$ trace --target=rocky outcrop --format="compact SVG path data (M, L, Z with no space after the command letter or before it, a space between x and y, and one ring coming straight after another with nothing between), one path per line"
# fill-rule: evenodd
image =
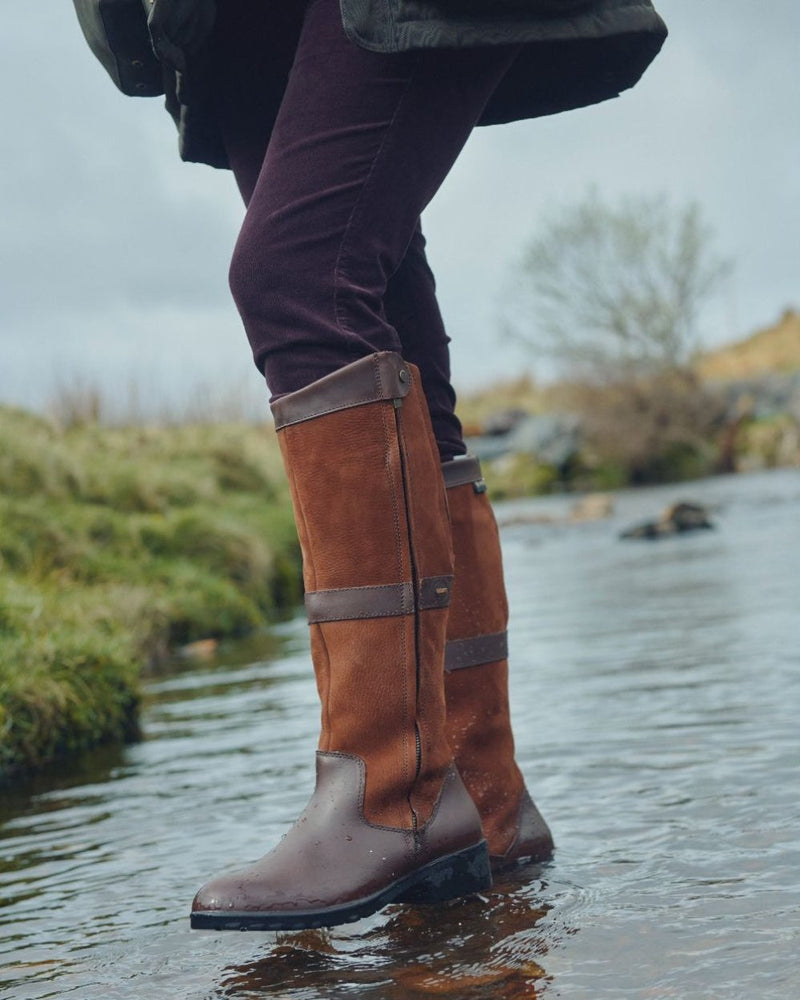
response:
M533 456L537 462L559 468L563 466L578 452L581 443L580 420L575 414L530 415L521 410L499 412L485 421L485 433L481 436L467 438L468 451L483 460L492 460L507 454L521 454Z

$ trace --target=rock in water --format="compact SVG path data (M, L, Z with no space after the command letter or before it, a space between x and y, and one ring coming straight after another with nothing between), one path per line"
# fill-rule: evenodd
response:
M683 501L671 505L663 511L658 520L646 522L626 530L621 533L620 537L624 539L638 538L651 539L656 539L692 531L710 529L714 527L709 518L707 509L701 505Z

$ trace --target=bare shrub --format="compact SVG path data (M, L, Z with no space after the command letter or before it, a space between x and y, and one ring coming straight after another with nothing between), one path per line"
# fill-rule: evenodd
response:
M554 362L568 378L612 383L686 365L696 349L700 311L731 265L717 256L713 248L713 235L695 203L676 209L662 196L625 198L616 205L604 203L594 190L575 205L558 208L543 220L540 232L528 243L516 272L504 318L506 334Z

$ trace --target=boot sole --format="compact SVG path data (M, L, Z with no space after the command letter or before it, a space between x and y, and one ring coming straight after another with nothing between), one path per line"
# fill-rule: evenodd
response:
M544 864L552 860L554 853L554 847L550 845L537 850L532 850L513 857L495 856L490 856L490 867L493 875L504 873L517 869L531 867Z
M436 903L488 890L492 883L487 845L484 841L474 847L439 859L398 880L379 892L341 905L311 910L277 911L192 911L189 923L192 929L258 931L293 930L332 926L355 921L367 916L392 903Z

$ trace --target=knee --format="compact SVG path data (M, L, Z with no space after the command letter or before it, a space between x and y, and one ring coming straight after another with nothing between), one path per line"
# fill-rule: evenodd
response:
M235 303L243 319L258 315L262 317L269 306L271 290L278 286L277 274L277 260L272 241L267 234L259 234L258 240L245 224L239 235L231 259L228 276L231 293Z
M270 329L279 331L309 312L322 311L329 297L329 274L324 260L308 252L301 234L296 234L277 223L250 225L246 220L235 246L228 275L231 294L248 331L252 323L258 326L261 337Z

